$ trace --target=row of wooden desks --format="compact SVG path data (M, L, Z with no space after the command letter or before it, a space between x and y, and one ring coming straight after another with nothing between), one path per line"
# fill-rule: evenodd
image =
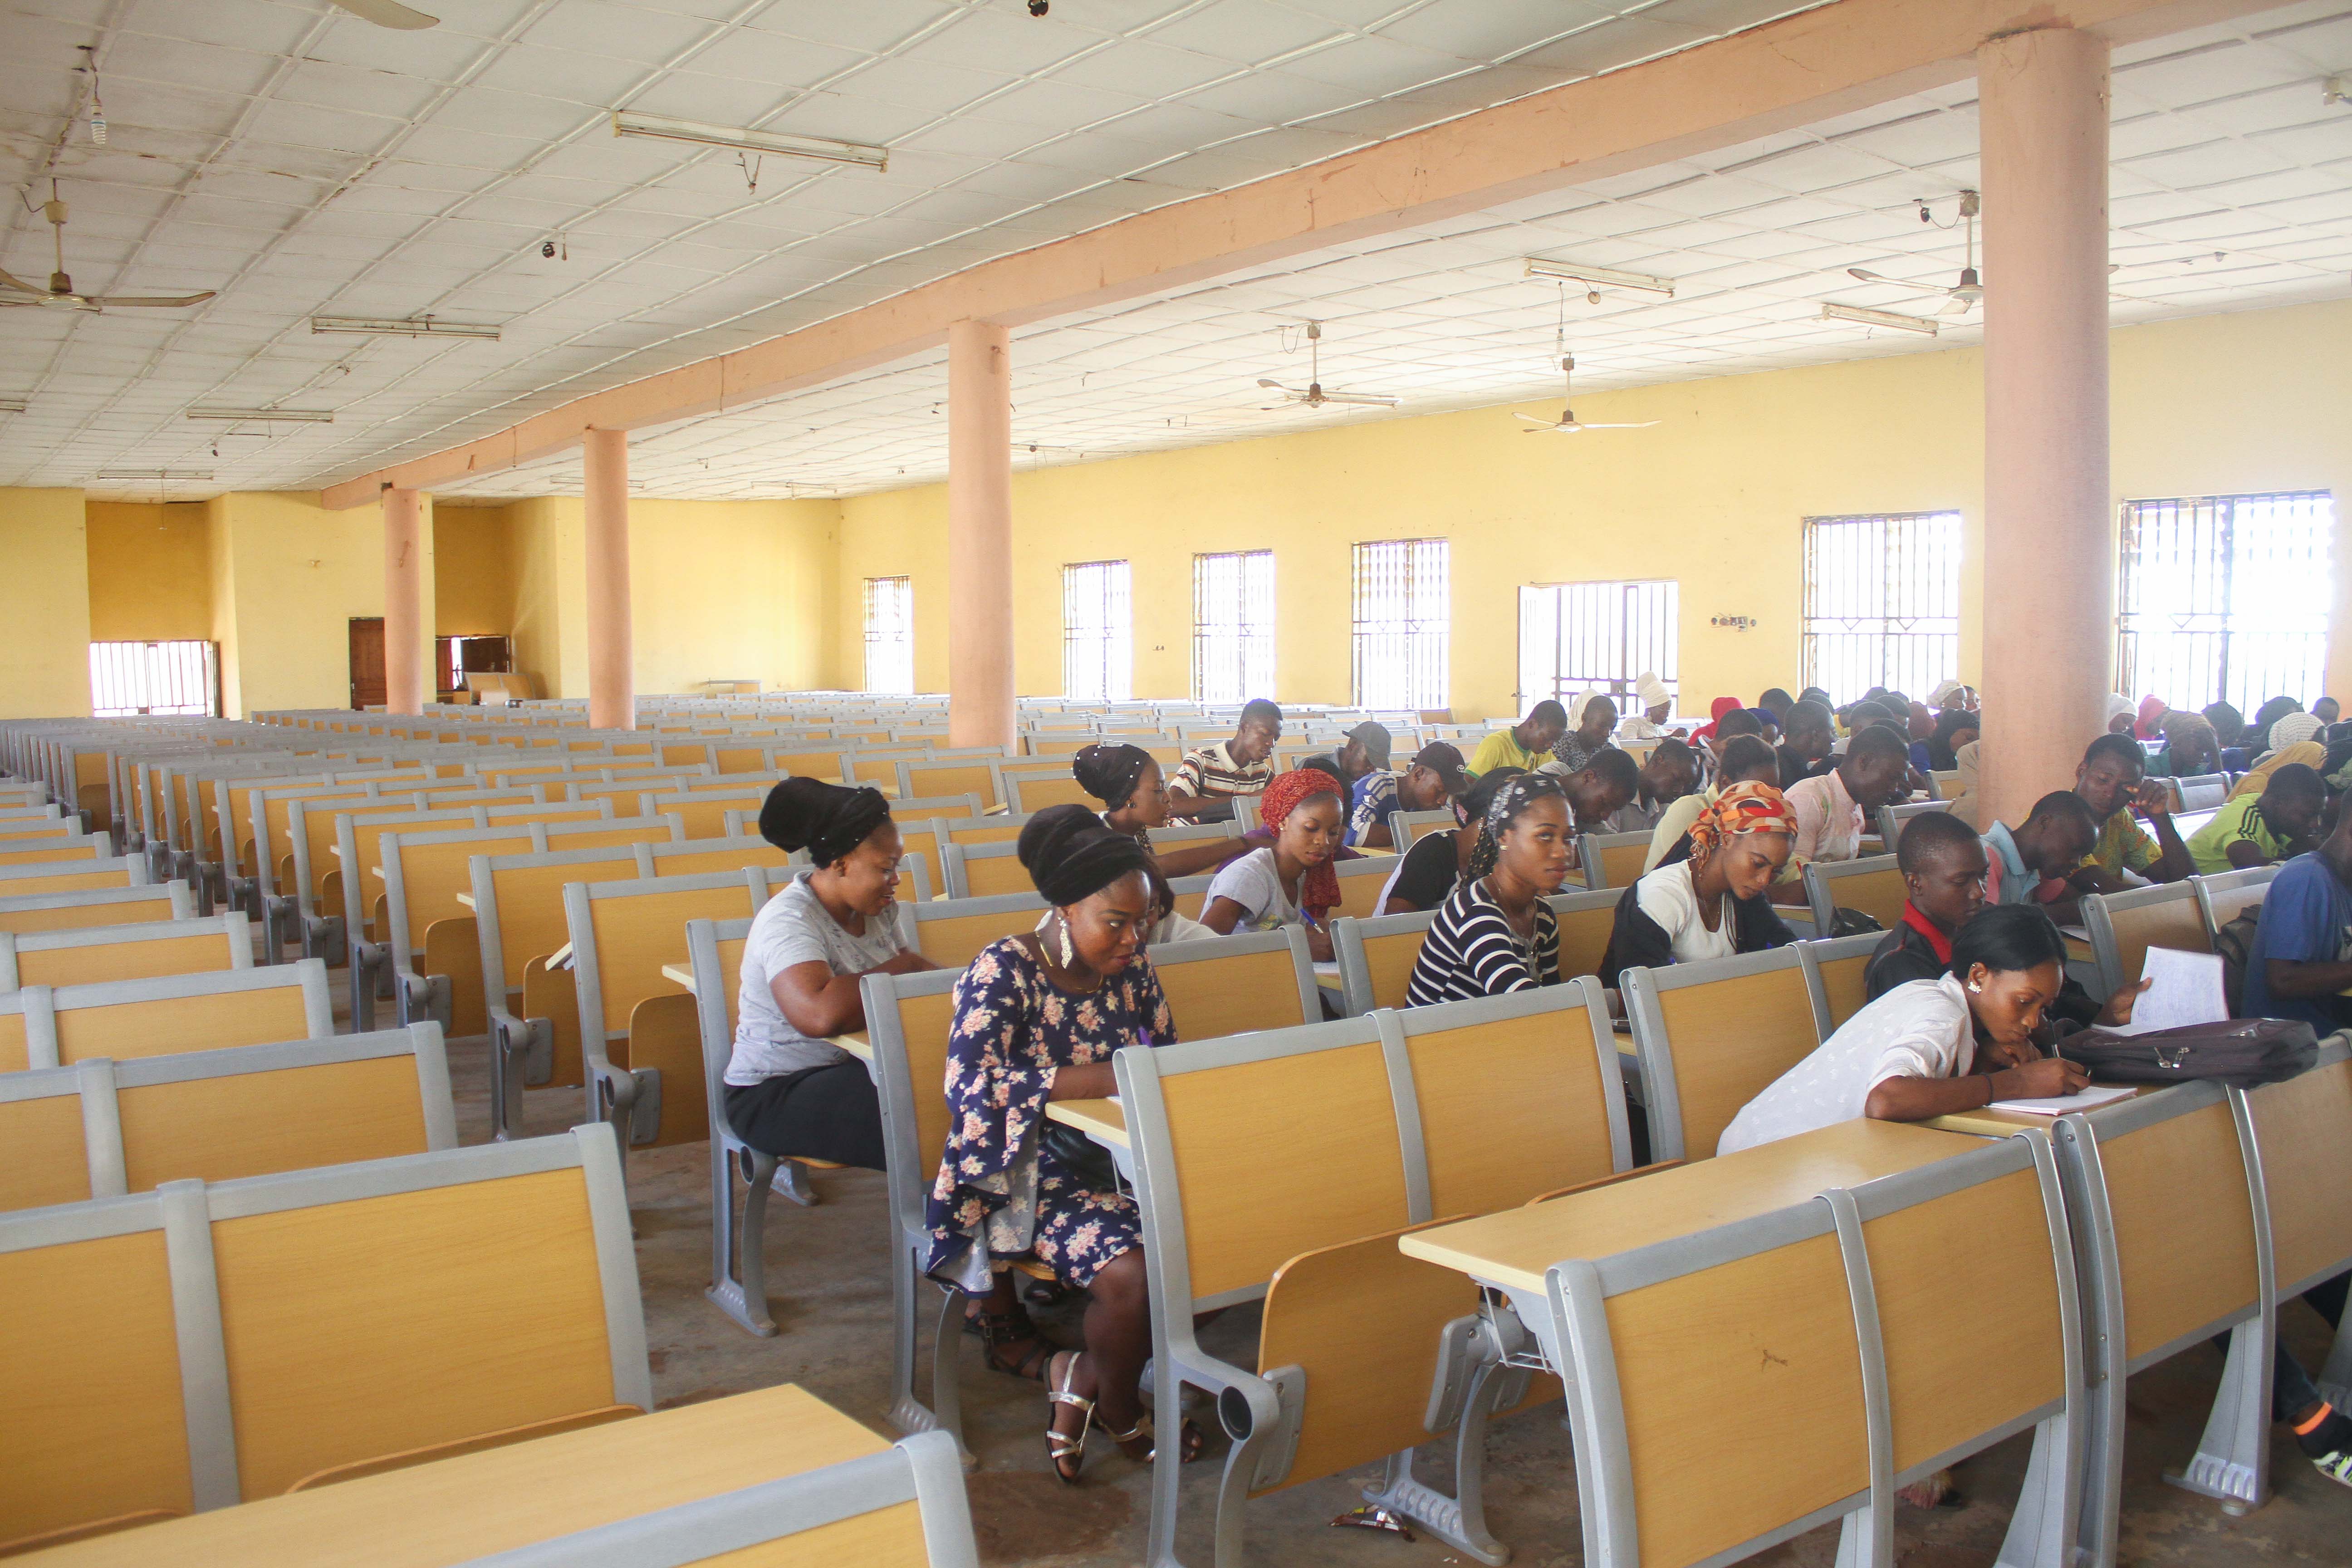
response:
M887 1441L795 1385L782 1385L185 1517L35 1552L16 1560L33 1568L441 1568L882 1452Z

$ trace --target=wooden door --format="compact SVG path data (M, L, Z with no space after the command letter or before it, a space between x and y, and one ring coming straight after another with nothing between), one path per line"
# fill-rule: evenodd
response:
M354 710L384 704L387 699L384 651L384 624L382 617L352 617L349 623L350 700Z

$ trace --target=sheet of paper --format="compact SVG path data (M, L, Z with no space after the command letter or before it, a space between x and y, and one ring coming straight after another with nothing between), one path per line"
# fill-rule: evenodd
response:
M2155 983L2136 1000L2132 1022L2115 1032L2134 1035L2181 1026L2225 1021L2229 1017L2222 960L2217 955L2152 946L2147 950L2143 977Z
M2133 1086L2091 1086L2072 1096L1994 1101L1988 1110L2037 1116L2057 1117L2074 1111L2087 1110L2134 1095L2137 1091Z

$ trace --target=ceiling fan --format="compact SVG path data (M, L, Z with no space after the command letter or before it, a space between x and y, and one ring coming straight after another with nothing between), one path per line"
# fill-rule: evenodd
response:
M1292 389L1275 380L1261 377L1256 384L1262 388L1281 392L1284 401L1263 408L1273 409L1293 405L1315 407L1335 405L1392 407L1399 405L1399 396L1326 390L1319 382L1319 341L1321 334L1319 322L1310 321L1306 324L1311 356L1309 386L1302 391Z
M1949 300L1937 313L1944 316L1965 316L1982 299L1983 288L1973 260L1973 223L1980 209L1979 193L1970 189L1960 192L1959 214L1966 231L1964 267L1957 284L1942 290L1888 277L1865 268L1849 268L1849 275L1862 281L1892 285L1919 292L1945 292ZM1921 211L1924 217L1927 210L1923 203Z
M377 26L400 30L416 30L437 26L439 18L411 8L394 0L330 0L334 5Z
M1515 416L1531 426L1524 434L1552 433L1572 434L1589 430L1608 429L1643 428L1657 425L1658 421L1626 423L1586 423L1578 421L1567 401L1575 362L1572 356L1563 355L1560 363L1564 379L1564 404L1561 417L1556 421L1544 421L1526 414L1515 412Z
M61 234L68 216L67 205L57 195L57 181L52 181L52 197L43 205L43 214L53 226L57 262L47 289L38 288L0 270L0 287L14 293L0 293L0 306L41 306L100 313L108 307L177 308L197 304L215 297L213 290L176 297L132 296L92 296L77 293L64 268Z

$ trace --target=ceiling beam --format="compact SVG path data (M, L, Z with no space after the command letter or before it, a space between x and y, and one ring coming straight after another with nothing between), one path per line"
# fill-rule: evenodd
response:
M1228 190L1202 195L964 269L896 296L747 347L575 399L494 435L362 475L322 491L330 509L373 503L384 486L429 489L540 458L577 444L587 428L634 429L744 407L940 346L951 321L977 318L1013 327L1197 282L1241 268L1507 203L1783 132L1972 75L1976 47L1996 34L2060 25L2094 29L2122 45L2273 8L2285 0L1839 0L1818 8L1632 68L1571 83Z

